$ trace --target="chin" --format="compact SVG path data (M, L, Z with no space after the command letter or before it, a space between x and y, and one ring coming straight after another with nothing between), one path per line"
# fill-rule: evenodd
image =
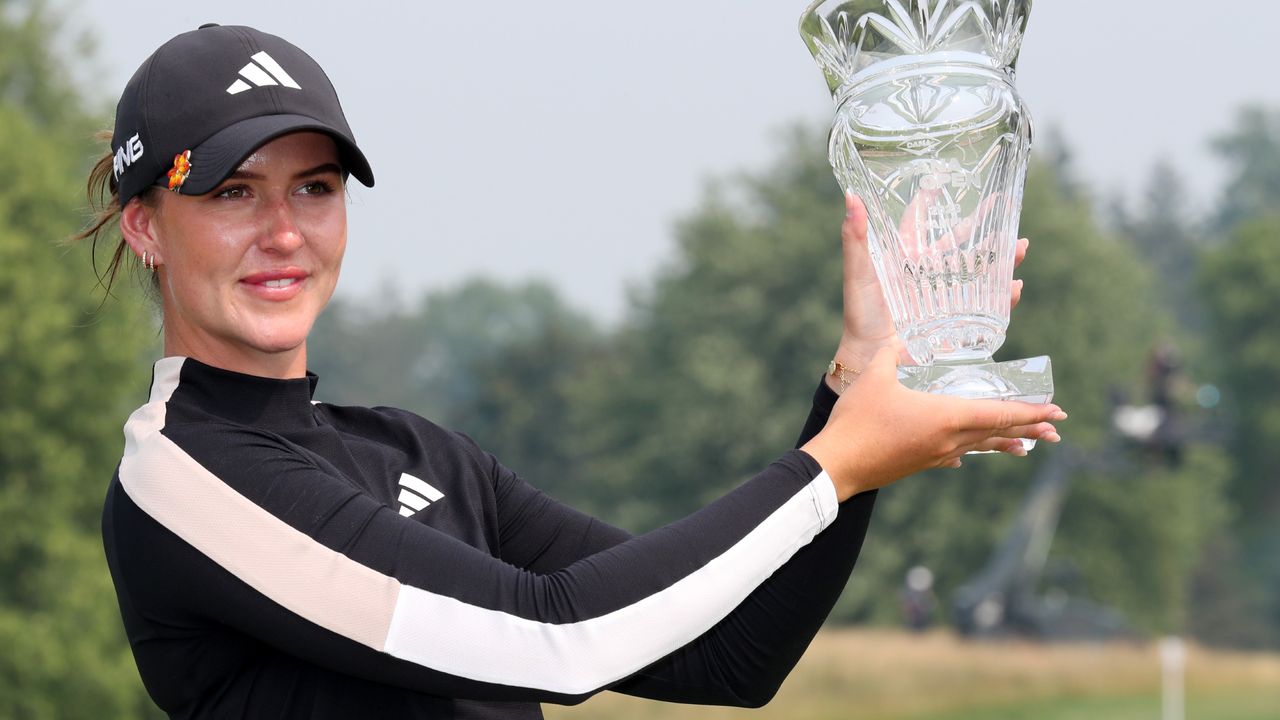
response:
M261 352L270 353L279 353L292 351L304 344L312 326L312 321L303 323L291 323L286 326L281 326L262 328L250 342L253 347Z

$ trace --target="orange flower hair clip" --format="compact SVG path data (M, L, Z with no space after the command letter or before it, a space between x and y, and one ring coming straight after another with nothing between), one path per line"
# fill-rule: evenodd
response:
M168 187L171 191L178 192L186 180L190 172L192 166L189 160L191 154L191 150L187 150L182 153L175 155L173 163L173 168L168 171L167 175L169 179Z

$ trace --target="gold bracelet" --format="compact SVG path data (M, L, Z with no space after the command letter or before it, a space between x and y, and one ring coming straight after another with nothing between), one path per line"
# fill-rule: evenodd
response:
M850 385L853 379L860 375L862 371L847 366L840 362L833 359L829 364L827 370L827 374L836 377L840 384L840 392L843 393Z

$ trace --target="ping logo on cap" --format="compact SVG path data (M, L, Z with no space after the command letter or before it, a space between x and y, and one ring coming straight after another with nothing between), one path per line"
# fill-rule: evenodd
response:
M126 169L144 155L144 148L140 138L140 133L135 133L123 143L121 147L116 149L113 159L113 175L117 182Z
M254 86L261 87L279 85L295 89L301 89L297 83L273 58L263 50L251 56L250 62L240 69L239 74L242 78L237 78L225 91L232 95L251 89L251 82Z

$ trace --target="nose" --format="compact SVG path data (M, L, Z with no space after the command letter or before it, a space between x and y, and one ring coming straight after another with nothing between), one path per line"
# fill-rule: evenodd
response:
M265 205L266 215L262 220L263 233L260 244L264 251L285 255L293 253L305 244L305 238L296 221L295 210L287 199L277 199Z

